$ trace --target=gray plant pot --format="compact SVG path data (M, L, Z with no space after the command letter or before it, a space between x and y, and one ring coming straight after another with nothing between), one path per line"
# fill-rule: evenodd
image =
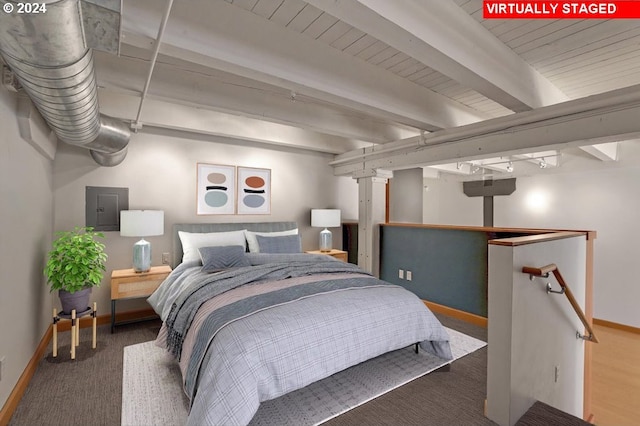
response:
M77 313L83 312L87 310L89 306L89 300L91 292L91 287L87 287L83 289L72 293L63 290L59 290L59 298L61 302L62 308L63 313L67 314L71 314L72 310L75 309Z

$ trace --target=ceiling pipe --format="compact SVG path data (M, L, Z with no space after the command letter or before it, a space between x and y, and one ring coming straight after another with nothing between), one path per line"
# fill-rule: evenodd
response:
M168 1L158 32L155 42L155 44L148 73L145 83L138 109L136 119L132 126L136 130L142 127L140 121L142 113L143 105L147 95L153 72L157 59L162 40L172 7L173 0L168 0Z
M60 140L67 143L89 149L94 161L103 166L114 166L121 163L126 156L130 132L125 122L99 114L97 88L91 48L87 44L83 28L81 2L77 0L43 1L46 6L46 13L36 14L0 13L0 54L17 78L46 122ZM0 5L12 4L15 10L17 1L0 0Z

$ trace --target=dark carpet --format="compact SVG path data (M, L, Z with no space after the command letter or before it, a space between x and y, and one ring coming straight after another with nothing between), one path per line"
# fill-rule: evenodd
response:
M78 348L76 361L69 360L69 332L59 333L59 355L55 359L51 357L51 344L45 358L41 361L35 374L9 424L14 426L29 425L65 425L74 424L97 425L120 425L123 347L154 339L160 328L158 320L120 326L113 335L108 325L98 327L98 346L96 350L91 350L91 329L81 329L81 342ZM359 425L495 425L483 416L483 410L486 393L486 373L487 351L486 347L456 361L449 367L429 374L327 422L327 426ZM437 315L444 325L485 341L487 337L486 329L444 316ZM579 425L576 423L554 421L565 417L555 416L550 424L548 417L540 417L534 413L533 418L541 421L524 425L553 424ZM540 404L544 416L552 415L544 404Z

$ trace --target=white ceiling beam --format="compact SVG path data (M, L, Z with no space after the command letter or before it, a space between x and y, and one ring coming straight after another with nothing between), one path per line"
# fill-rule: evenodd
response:
M611 143L600 144L582 147L583 150L591 155L596 158L602 161L618 161L618 152L619 142L609 142Z
M160 57L154 68L153 81L149 88L149 94L157 99L172 100L178 104L203 107L212 110L299 127L321 133L375 143L383 143L418 135L418 130L394 124L346 109L341 109L314 101L299 95L292 99L292 93L279 88L256 81L209 69L206 74L201 69L185 70L186 64L168 64L161 62L167 59ZM96 51L94 57L100 87L117 91L140 92L144 83L144 74L148 66L146 61L138 59L122 57L118 58Z
M557 151L542 151L528 154L516 155L512 156L516 159L520 160L524 160L528 162L533 163L539 166L542 161L546 162L546 167L552 168L553 167L557 167L559 164L559 159L560 153ZM582 146L581 149L585 149L589 147L586 146Z
M270 84L386 119L427 130L434 130L476 122L489 117L380 68L362 61L323 43L302 35L224 1L195 0L182 7L175 7L167 25L160 53L229 72ZM145 48L150 48L148 38L153 36L160 14L158 2L151 0L127 1L123 24L123 43Z
M332 163L336 175L350 174L362 168L383 168L391 170L463 161L470 161L499 155L504 156L596 144L638 138L640 133L640 85L616 91L499 118L454 129L444 130L401 142L357 150L337 156Z
M304 130L300 128L217 112L195 107L186 106L155 99L150 94L145 101L145 107L140 118L140 122L143 127L148 126L223 137L238 140L334 154L342 153L349 149L356 149L368 144L360 141L352 140ZM135 121L139 102L139 96L99 89L99 99L101 112L112 117L128 121Z
M396 2L386 0L305 0L310 4L376 38L469 88L476 91L514 111L524 111L569 100L567 96L452 1L432 1L404 0L400 8Z
M510 173L509 169L508 171L509 166L513 167L513 163L511 165L509 159L497 158L490 158L486 159L483 159L472 161L472 163L484 169L490 170L502 173Z
M433 165L428 167L424 167L423 170L427 169L431 169L450 174L463 175L467 176L472 174L472 169L470 163L449 163L447 164ZM424 178L424 172L423 175Z
M423 178L436 179L440 178L440 172L437 170L431 167L422 167L423 174Z

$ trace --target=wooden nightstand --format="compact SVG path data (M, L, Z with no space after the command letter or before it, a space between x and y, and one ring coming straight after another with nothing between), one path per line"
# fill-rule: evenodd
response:
M335 249L330 250L332 251L327 252L323 252L319 250L307 251L306 252L306 253L313 254L323 254L331 256L343 261L346 262L348 261L348 253L349 252Z
M170 266L166 265L152 267L148 272L137 273L133 269L113 270L111 276L111 332L113 333L116 325L115 321L116 311L116 300L129 299L148 297L153 293L164 279L166 279L172 270Z

